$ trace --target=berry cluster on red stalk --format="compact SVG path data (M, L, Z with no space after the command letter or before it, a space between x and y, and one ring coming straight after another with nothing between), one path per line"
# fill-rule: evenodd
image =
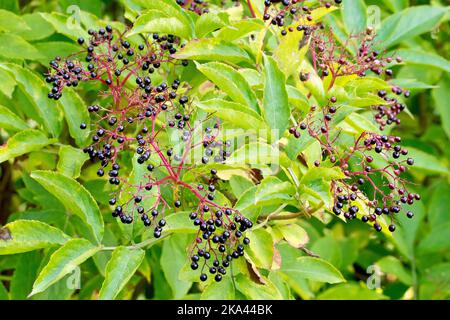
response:
M338 100L332 96L329 104L321 109L322 115L318 116L316 112L317 107L313 107L305 118L295 127L291 127L289 131L297 138L301 136L300 132L304 130L310 136L320 143L322 150L322 157L314 162L315 167L321 166L322 162L328 163L332 166L340 168L346 178L332 179L331 186L334 202L331 210L337 215L343 214L346 220L356 219L361 205L367 206L367 214L359 216L363 222L372 222L375 229L380 232L382 228L376 219L383 214L387 215L390 222L389 228L391 232L395 231L395 214L399 213L404 205L412 205L415 201L420 200L420 195L408 191L407 182L402 176L415 161L411 158L407 158L408 150L401 146L401 138L397 136L391 136L368 132L362 132L352 145L342 145L337 142L341 131L334 127L333 118L340 108L333 105ZM410 211L406 211L407 217L412 218L414 214Z
M166 211L175 211L181 207L186 207L182 201L182 189L187 190L198 202L196 208L188 215L194 225L198 227L198 233L191 250L192 269L202 268L201 280L206 280L206 268L214 276L216 281L220 281L232 259L243 255L244 247L250 240L242 235L248 229L252 227L252 223L238 211L215 202L216 183L219 179L215 169L210 169L210 176L203 176L202 183L192 185L182 180L183 174L193 167L188 166L194 149L202 149L202 156L198 162L204 164L211 162L222 163L230 154L230 142L217 140L221 124L209 117L197 123L192 121L195 110L189 97L189 84L178 79L167 80L174 77L179 67L187 65L187 61L179 61L172 56L182 44L176 36L154 34L136 47L126 40L126 33L115 32L110 26L96 30L89 30L90 40L79 38L78 42L84 49L65 59L57 58L50 63L51 68L45 79L54 86L48 97L58 100L66 86L76 87L80 81L98 81L104 86L99 95L104 102L86 107L92 118L91 126L81 122L80 129L90 131L92 143L84 149L93 162L99 162L98 176L105 176L116 190L108 203L115 208L111 214L125 224L139 223L140 219L145 227L153 227L153 235L157 238L161 237L163 228L168 224L164 218ZM146 174L138 181L132 181L132 175L126 164L127 158L122 151L131 151L135 153L134 166L144 166ZM172 204L164 195L163 188L171 188L175 196ZM176 148L168 142L165 134L180 138ZM85 55L85 62L81 62L76 56ZM194 140L194 135L201 135L199 141ZM164 81L155 79L168 78ZM205 125L205 130L199 130Z
M409 151L401 146L401 138L370 132L362 132L351 145L339 143L341 131L336 125L335 119L341 108L336 97L332 96L325 106L313 106L305 116L300 118L296 124L288 130L296 138L300 138L302 130L321 144L322 157L313 164L318 167L324 162L329 166L339 167L346 178L332 180L331 187L334 201L331 211L338 215L343 215L347 221L360 217L363 222L372 222L375 229L380 232L383 226L376 220L383 214L388 216L390 223L388 228L391 232L395 231L395 215L399 213L404 205L412 205L415 201L420 200L420 195L408 191L407 182L402 176L414 162L412 158L405 158ZM374 49L375 36L371 28L356 36L351 36L343 46L335 41L331 31L324 28L310 29L309 52L314 70L331 91L337 78L344 76L364 77L369 74L383 77L388 81L394 73L387 66L395 61L402 62L401 58L384 57L381 53ZM386 102L370 107L375 112L374 119L382 132L387 125L400 124L399 113L407 107L396 96L409 97L409 92L395 85L391 87L392 96L385 90L377 90L377 96ZM309 82L310 74L301 72L299 77L302 82ZM348 46L357 44L354 56L349 52ZM367 207L366 215L359 213L361 205ZM414 213L406 211L407 217L412 218Z
M209 5L207 1L203 0L176 0L176 3L182 7L199 15L210 12L209 11L208 6Z
M308 1L302 0L264 0L264 4L265 6L263 14L263 19L270 22L271 24L282 28L281 35L285 36L288 32L301 31L309 32L310 26L313 20L312 11L322 7L328 9L332 7L333 1L327 1L321 0L311 6L307 5ZM334 4L340 4L342 0L335 0Z

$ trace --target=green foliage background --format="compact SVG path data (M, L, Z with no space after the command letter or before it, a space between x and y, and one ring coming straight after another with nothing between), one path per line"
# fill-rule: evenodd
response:
M400 54L405 62L394 68L397 84L412 91L412 96L407 102L411 116L402 114L402 124L391 132L403 137L404 145L414 152L416 164L409 177L415 181L413 188L424 200L414 206L415 218L411 220L400 219L400 228L394 235L376 234L367 225L357 222L347 224L323 211L311 218L302 217L288 223L276 223L251 234L253 246L247 258L259 271L249 271L244 262L235 265L235 277L226 277L222 283L198 284L187 269L185 249L192 239L189 228L177 215L168 218L171 236L163 241L141 238L149 249L129 248L126 237L117 237L118 227L109 215L103 181L96 179L92 166L80 172L85 156L78 148L87 138L76 129L81 121L87 118L84 101L95 101L96 88L82 86L80 94L68 93L56 104L45 98L48 90L41 76L50 60L57 55L64 56L80 49L74 41L90 27L100 26L111 20L116 28L124 28L125 19L134 20L139 7L133 0L94 0L32 1L0 0L0 142L9 144L0 150L0 222L8 224L18 246L11 248L0 244L0 299L25 299L33 292L29 299L182 299L296 299L448 299L450 292L450 209L449 163L450 111L450 63L447 59L449 48L448 12L443 1L388 0L384 1L344 0L344 7L324 17L324 22L334 27L337 37L343 39L353 30L363 28L374 16L368 8L379 12L381 21L379 34L383 49ZM267 213L284 201L292 185L277 178L266 179L258 189L249 181L236 174L225 185L235 197L253 188L271 200L264 207ZM366 280L373 281L369 267L376 265L381 271L381 288L374 290L367 289ZM67 268L81 264L81 285L79 290L66 286L73 275ZM246 51L238 51L237 56L227 57L218 49L217 60L245 65ZM280 49L277 63L284 72L289 57ZM200 80L192 64L183 77L192 81ZM212 30L228 26L221 19L205 23ZM302 244L321 258L313 258L293 246ZM199 48L187 58L215 61L215 57L196 57L202 52ZM69 30L66 24L68 17L82 23ZM272 58L264 60L256 54L253 58L263 62L268 73ZM255 52L250 45L244 45L236 39L235 43L249 52ZM210 31L198 28L197 37L207 37ZM189 32L182 28L172 32L190 38ZM256 97L249 97L249 105L258 111ZM196 66L204 74L215 65ZM278 195L267 192L275 185L281 188ZM65 255L53 253L64 244ZM239 10L229 9L230 16L240 16ZM268 238L280 240L274 249ZM97 219L103 214L106 228ZM274 268L280 257L283 264ZM103 237L103 246L96 246Z

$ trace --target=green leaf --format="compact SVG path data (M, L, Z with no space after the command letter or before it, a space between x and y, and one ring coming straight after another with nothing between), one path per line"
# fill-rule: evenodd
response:
M44 127L53 137L58 137L62 129L61 114L58 109L58 104L50 101L47 96L49 89L47 89L44 81L30 70L14 64L0 64L0 68L7 70L12 74L22 90L27 96L34 110L39 117L38 122L42 123Z
M418 251L421 253L433 253L444 252L450 248L450 237L448 236L450 233L450 222L446 222L446 223L440 226L435 228L427 235L422 239L418 247Z
M434 6L423 5L419 6L410 7L402 11L389 16L382 22L380 29L377 33L377 41L379 48L387 48L406 40L430 31L434 28L445 15L447 11L447 8Z
M245 253L256 266L266 269L271 269L274 253L274 243L271 234L267 231L260 228L247 232L246 235L250 240L250 243Z
M184 39L190 39L192 35L188 25L185 24L177 18L170 15L170 13L157 10L148 10L137 19L134 24L128 36L131 36L135 34L139 34L153 32L158 32L176 35Z
M33 60L38 59L42 56L37 49L32 45L22 38L14 34L8 33L0 33L0 55L10 59L28 59Z
M33 44L38 49L41 54L41 58L37 59L42 65L48 67L49 61L53 60L55 56L66 57L76 52L80 52L80 46L74 43L65 41L41 41ZM66 87L64 90L65 95L66 90L71 88Z
M216 33L216 38L232 42L241 38L242 38L251 33L262 30L264 27L264 23L259 19L246 19L237 21L230 25L223 28Z
M106 272L105 279L100 290L98 298L101 300L113 300L120 292L128 282L139 267L145 255L145 251L138 249L131 249L124 247L117 247L113 252L111 258L106 267Z
M82 150L74 148L69 145L62 145L59 150L59 159L57 165L57 169L60 173L64 174L69 177L77 179L80 176L81 168L86 160L90 159Z
M177 234L164 241L161 258L160 260L161 266L168 284L171 288L175 299L179 299L185 296L192 285L192 282L183 280L180 279L180 273L186 261L189 257L186 249L191 238L183 234Z
M437 88L432 90L432 95L435 105L436 109L440 115L442 123L442 127L443 127L446 133L448 138L450 138L450 108L448 108L448 101L450 101L450 78L447 76L440 81Z
M225 61L233 63L237 63L245 61L250 63L250 57L247 52L242 49L237 45L216 39L212 39L208 38L208 39L193 40L187 43L185 47L178 51L174 56L176 59L198 60L213 61Z
M408 147L408 156L414 159L414 165L410 167L411 170L415 170L432 173L439 174L444 174L448 175L450 172L448 168L440 161L434 156L418 149L412 147Z
M10 11L0 9L0 31L13 32L13 33L21 31L29 31L31 30L28 26L26 22L19 16L15 14Z
M29 220L16 220L16 221L9 223L0 229L3 237L0 240L0 255L20 253L49 247L55 245L62 245L70 238L60 230L42 222Z
M133 203L129 202L130 194L141 194L143 198L140 205L145 208L152 208L156 201L157 188L153 188L148 191L143 189L141 186L143 182L148 176L148 171L144 165L140 165L136 159L140 156L136 153L132 159L132 170L128 177L128 184L122 192L119 198L117 199L118 203L129 203L124 208L125 211L129 210L133 212L133 218L135 223L129 224L124 224L117 220L118 225L127 239L132 240L143 232L145 228L143 224L136 222L139 218L138 213L132 209Z
M194 24L191 18L187 12L183 9L173 0L154 0L150 1L144 0L133 0L133 2L141 6L146 9L163 11L162 12L169 17L173 17L183 23L188 31L190 36L194 36ZM163 32L162 31L157 32Z
M406 217L406 214L397 215L397 230L392 234L393 242L397 247L399 251L402 255L410 260L414 259L415 251L415 244L419 228L425 216L425 208L423 202L415 202L415 203L408 208L408 209L414 213L414 218L410 219Z
M0 147L0 163L27 153L38 150L54 142L54 140L48 138L40 131L33 129L27 129L17 133L10 138L5 145Z
M208 112L224 120L229 122L234 126L241 129L253 129L257 130L266 128L266 125L263 119L253 110L242 104L219 99L211 99L211 100L195 102L199 108Z
M235 195L241 195L247 190L253 187L254 185L250 180L242 176L236 175L232 175L229 181L232 190Z
M15 266L14 274L10 284L10 296L11 300L25 300L32 289L33 283L37 276L42 259L42 254L38 251L32 251L24 253L18 255L18 260Z
M286 87L288 95L288 100L290 105L292 105L297 109L306 114L309 110L310 109L309 102L306 96L299 90L295 87L288 85Z
M432 52L422 50L414 49L398 49L400 50L395 50L395 54L400 56L405 63L412 64L435 67L443 70L450 73L450 61Z
M210 80L223 91L228 94L230 98L234 101L245 105L257 112L259 112L258 102L254 93L249 84L241 74L233 68L225 64L217 62L210 62L202 65L198 64L197 69L205 75Z
M448 221L450 221L450 212L449 208L450 200L450 186L445 178L434 187L428 205L428 220L432 231L433 231L443 225Z
M1 105L0 106L0 127L6 130L8 130L14 132L22 130L25 130L30 127L28 127L27 123L9 109ZM0 71L0 77L1 75L1 69Z
M0 301L3 300L8 300L10 299L8 293L8 292L4 286L3 282L0 282Z
M398 258L391 256L386 256L381 259L376 263L381 269L384 273L389 273L395 275L400 281L409 286L410 286L414 283L413 282L411 274L407 271Z
M404 9L409 6L409 0L383 0L383 2L386 6L390 10L394 12L400 11Z
M29 296L31 296L43 291L62 278L66 275L70 273L79 265L95 254L100 248L92 245L88 240L82 239L73 239L68 241L60 248L52 254L48 263L41 271L33 285L33 289Z
M292 199L292 195L295 193L295 189L291 183L287 181L283 182L277 178L269 176L263 180L260 184L249 189L242 194L239 198L234 207L239 210L247 210L251 208L260 207L263 205L269 205L280 204L285 203Z
M291 246L296 248L300 248L304 247L309 240L308 234L307 233L302 227L297 224L286 224L284 225L278 225L274 228L277 230L281 233L283 237Z
M45 20L37 11L33 13L25 14L20 17L25 21L25 22L29 29L20 30L17 34L26 40L33 41L37 40L44 39L52 35L55 31L52 25Z
M70 88L65 88L64 93L61 98L60 101L62 107L69 130L70 134L75 140L78 146L83 146L86 142L89 135L88 130L80 130L80 123L85 123L89 129L90 123L90 117L84 102L76 92Z
M252 281L248 276L241 273L235 279L236 288L243 294L244 294L247 299L256 300L279 300L283 299L282 295L273 283L269 282L269 280L264 279L265 283L263 284L259 284Z
M288 102L288 97L285 85L285 77L278 67L276 62L272 57L264 56L264 86L263 109L264 116L271 129L277 131L278 135L281 137L289 124L290 110Z
M13 98L12 97L16 84L14 77L5 70L0 68L0 77L2 80L0 83L0 91L9 98Z
M320 294L317 298L319 300L372 300L389 299L387 297L377 292L378 291L368 289L366 286L360 285L356 283L349 283L345 284L341 284L333 287L327 290Z
M284 73L287 78L295 72L297 72L300 65L309 49L309 42L310 38L305 38L303 31L297 31L293 32L289 32L286 36L284 36L280 39L280 43L276 49L274 53L274 57L278 63L280 70ZM299 48L299 43L303 44L301 48ZM303 40L307 39L307 41Z
M367 9L364 0L355 0L350 3L347 3L343 5L341 10L344 23L348 34L356 35L362 32L366 29L367 25Z
M235 291L232 278L231 276L225 276L220 283L215 281L206 286L201 295L201 300L235 300Z
M75 180L59 173L47 171L33 171L31 177L38 182L49 192L61 201L64 205L67 211L71 212L78 216L84 222L91 232L96 242L100 243L102 239L104 230L104 224L102 216L97 204L91 194L80 184Z
M308 279L320 282L335 283L346 282L340 271L328 262L322 259L307 256L297 258L294 262L290 262L282 265L282 272L289 272L297 274L307 279Z
M80 37L84 37L86 40L89 36L88 33L82 28L80 22L79 23L80 18L79 14L75 12L75 15L69 17L63 14L56 12L48 13L40 12L41 17L51 24L56 31L57 32L64 35L73 40L77 40Z
M226 164L237 164L241 165L245 163L250 164L277 164L280 160L280 150L268 144L264 143L252 142L241 147L232 153L231 157L227 158Z
M199 230L198 229L197 227L193 225L191 220L189 218L189 212L177 212L166 216L165 220L167 225L164 230L169 233L194 233Z
M195 24L195 32L197 37L199 38L203 38L211 32L212 32L218 29L227 25L227 21L224 21L227 19L222 18L221 15L209 12L209 13L202 14L198 19Z

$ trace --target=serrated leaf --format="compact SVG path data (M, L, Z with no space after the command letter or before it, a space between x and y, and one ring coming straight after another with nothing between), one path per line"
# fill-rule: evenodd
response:
M237 45L216 39L202 39L198 40L193 40L186 44L186 46L180 50L174 56L178 59L196 60L215 61L225 61L235 63L241 62L243 61L250 62L250 57L247 52Z
M319 300L374 300L387 299L389 298L381 294L374 290L371 290L366 287L363 287L356 283L349 283L347 284L343 284L332 287L320 294L317 298Z
M69 145L62 145L59 150L59 159L57 165L57 170L62 173L69 177L77 179L80 176L81 168L86 160L90 159L82 150L74 148Z
M216 35L217 38L228 41L233 42L231 41L237 40L246 36L253 32L261 30L264 28L264 24L258 19L247 19L245 20L241 20L237 21L232 24L221 29Z
M165 221L166 219L166 225L167 225L164 230L165 232L170 233L194 233L198 231L198 227L194 226L192 222L189 218L189 212L177 212L166 216Z
M26 122L10 110L4 106L0 105L0 127L10 131L14 132L22 130L26 130L29 127ZM0 70L0 78L1 76L1 68Z
M170 14L159 10L152 9L147 11L138 18L135 22L128 36L131 36L135 34L154 32L158 32L176 35L184 39L190 39L191 33L188 26L181 21L177 18L169 15Z
M304 247L308 242L309 241L309 237L307 233L302 227L297 224L288 224L284 225L277 225L276 228L282 235L285 240L293 247L298 248Z
M432 96L437 110L440 115L443 127L446 133L448 138L450 138L450 108L448 108L448 101L450 101L450 80L448 76L446 76L440 81L438 85L439 87L433 90L432 91Z
M241 273L235 279L236 288L243 294L244 294L247 299L256 300L282 300L283 298L282 294L279 291L276 286L267 279L265 279L266 284L258 284L251 280L248 276Z
M160 260L161 266L168 284L171 288L175 299L179 299L186 295L192 285L192 282L180 279L180 273L186 261L189 257L186 249L190 241L190 237L184 234L172 235L169 239L164 241L163 245L161 258Z
M65 88L64 92L60 100L60 101L69 130L70 134L75 140L78 146L83 146L86 142L89 135L89 131L80 129L80 124L85 123L89 129L90 123L90 118L85 104L78 94L70 88Z
M12 32L25 31L29 31L30 29L24 20L19 16L10 11L2 9L0 9L0 31Z
M33 129L27 129L17 133L8 139L7 143L0 147L0 163L33 151L38 150L54 142L54 140L47 138L41 131Z
M54 29L52 25L45 20L38 12L32 12L34 13L25 14L20 17L25 21L25 22L29 29L20 30L17 34L26 40L31 40L33 41L47 38L54 33Z
M50 101L47 96L49 90L47 89L44 81L31 71L14 64L0 64L0 68L7 70L12 74L22 90L26 94L30 101L35 113L39 116L38 122L42 123L44 127L53 137L58 137L62 129L61 114L58 109L58 104Z
M37 49L31 44L22 38L14 34L8 33L0 33L0 55L10 59L28 59L33 60L37 59L41 57L41 55Z
M407 8L402 11L389 16L382 22L380 29L377 33L377 43L379 48L387 48L406 40L432 30L444 16L447 12L447 8L427 5L421 5Z
M394 275L399 278L400 281L409 286L413 284L413 282L411 274L407 271L398 258L391 256L387 256L377 261L376 265L378 265L384 273L389 273Z
M274 243L271 234L264 229L259 229L251 230L246 233L246 236L250 239L250 243L248 247L245 251L246 256L258 267L266 269L271 269L272 264L274 255Z
M230 124L238 128L243 129L252 129L257 130L266 129L267 127L263 119L256 112L245 105L220 99L211 99L211 100L195 102L199 108L208 112L226 121L230 122Z
M231 276L225 276L220 283L214 281L209 284L203 291L201 295L201 300L233 300L235 297L235 291Z
M44 268L42 269L33 285L33 289L29 296L31 296L43 291L62 278L73 271L76 267L95 254L101 248L92 245L88 240L82 239L73 239L68 241L51 255L50 259Z
M104 230L104 224L102 216L97 204L91 194L80 184L75 180L59 173L47 171L33 171L30 176L38 182L49 192L61 201L64 205L67 211L71 212L79 217L87 226L96 242L100 243L102 239Z
M288 96L285 85L285 78L274 59L268 56L264 56L264 86L263 109L263 113L267 122L272 130L275 130L281 137L289 124L290 111L288 101Z
M58 12L46 13L48 12L40 12L41 17L51 24L56 31L56 32L64 35L73 40L77 40L80 37L87 39L89 36L87 32L81 27L80 20L79 12L75 11L75 15L71 16L70 17Z
M13 76L5 70L0 68L0 77L2 80L0 83L0 92L1 92L9 98L13 98L12 97L16 84L16 82Z
M61 245L71 238L60 230L47 224L38 221L28 220L16 220L16 221L9 223L0 229L3 237L0 240L0 255L20 253L49 247L55 245Z
M33 283L37 276L42 260L42 253L38 251L32 251L24 253L18 255L13 276L11 280L9 289L10 295L11 300L25 300L32 289Z
M258 102L254 93L250 86L243 76L235 69L225 64L217 62L211 62L204 64L197 64L197 69L205 75L210 80L223 91L228 94L230 98L234 101L245 105L257 112L259 112Z
M328 262L322 259L306 256L297 258L295 261L282 265L282 271L295 273L307 279L308 279L320 282L335 283L346 282L340 271Z
M120 292L128 282L139 267L145 255L145 251L138 249L131 249L124 247L117 247L113 252L111 258L106 267L106 275L97 299L104 300L113 300Z
M209 12L201 15L197 20L195 24L195 32L197 37L199 38L203 38L210 33L227 25L226 19L224 19L221 15Z
M341 10L344 23L348 34L356 35L364 31L367 26L367 9L364 0L354 0L350 3L346 3L342 6L342 10Z

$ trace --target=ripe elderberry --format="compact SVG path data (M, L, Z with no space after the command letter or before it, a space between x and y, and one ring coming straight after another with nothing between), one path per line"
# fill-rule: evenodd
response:
M201 270L200 281L208 279L204 270L214 268L215 280L220 281L230 265L229 257L237 258L243 255L244 245L250 243L247 238L242 239L242 233L254 225L238 211L214 202L217 182L220 178L216 169L210 169L210 175L204 182L207 188L197 183L193 185L182 180L183 174L191 168L186 163L196 145L191 138L197 129L191 119L193 110L187 84L177 79L168 81L169 77L161 80L161 75L153 76L154 70L158 68L169 75L176 74L176 70L186 65L185 61L178 61L172 56L180 45L180 39L172 35L156 34L136 47L126 39L126 33L118 33L110 26L96 30L89 30L90 39L78 39L78 43L83 49L80 53L72 55L70 59L55 58L50 64L50 69L46 75L46 81L53 85L48 97L56 100L60 98L65 87L73 87L83 81L96 81L103 85L101 98L98 103L87 106L87 110L91 117L91 124L80 123L80 130L89 130L93 142L84 149L93 163L98 163L97 176L106 176L114 191L108 205L115 206L111 215L125 224L141 223L148 228L153 228L153 237L160 238L163 234L163 229L171 224L165 217L166 213L182 206L191 206L192 198L196 199L195 208L188 216L199 230L192 247L191 268ZM223 162L230 154L231 142L217 140L221 126L215 119L209 118L203 121L207 126L202 137L203 157L196 163ZM180 153L173 145L168 145L167 139L161 138L162 131L179 136L184 151ZM129 171L140 166L145 166L144 175L137 181ZM172 189L176 195L173 202L167 200L163 190ZM135 154L132 158L123 155L124 150ZM190 3L203 8L202 1L195 1ZM182 198L187 192L189 201L184 202ZM87 64L80 62L84 58Z

